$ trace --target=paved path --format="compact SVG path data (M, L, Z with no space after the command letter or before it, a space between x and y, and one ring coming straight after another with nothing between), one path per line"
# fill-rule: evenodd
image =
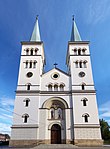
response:
M80 147L70 144L59 144L55 145L57 144L48 145L44 144L46 145L40 145L33 148L31 149L110 149L110 146L96 147Z
M0 149L57 149L55 148L60 149L110 149L110 145L105 145L101 147L79 147L69 144L56 144L58 145L54 144L52 145L48 145L44 144L46 145L41 145L31 148L25 148L27 147L21 148L19 148L15 147L17 148L13 147L9 147L3 146L5 147L1 146L0 145Z

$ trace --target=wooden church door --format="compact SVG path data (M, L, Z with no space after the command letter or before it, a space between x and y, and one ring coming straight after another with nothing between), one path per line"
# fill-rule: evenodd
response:
M51 129L51 144L61 144L61 128L58 124L54 124Z

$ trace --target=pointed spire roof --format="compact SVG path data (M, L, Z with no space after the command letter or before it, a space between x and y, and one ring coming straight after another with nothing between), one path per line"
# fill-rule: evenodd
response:
M41 41L40 34L39 26L38 21L38 17L37 15L35 24L32 34L30 41L34 41L37 42Z
M73 17L73 21L72 28L71 37L70 41L82 41L78 30L74 19L74 15Z

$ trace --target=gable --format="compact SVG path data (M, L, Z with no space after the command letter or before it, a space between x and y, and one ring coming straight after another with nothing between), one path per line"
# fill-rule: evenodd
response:
M69 80L70 76L68 74L57 68L55 68L42 75L41 82L41 90L43 90L47 91L48 90L48 86L50 83L53 87L56 83L59 87L62 83L64 86L66 91L67 90L69 89Z

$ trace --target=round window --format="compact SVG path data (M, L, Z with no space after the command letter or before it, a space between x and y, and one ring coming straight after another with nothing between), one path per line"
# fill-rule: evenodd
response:
M59 78L59 74L58 73L54 73L53 75L52 73L52 78L54 79L58 79Z
M58 78L58 74L54 74L53 77L53 78L57 79L55 78Z
M85 75L85 73L84 72L80 72L79 75L79 77L84 77Z
M29 78L33 76L33 73L31 72L29 72L25 75Z

